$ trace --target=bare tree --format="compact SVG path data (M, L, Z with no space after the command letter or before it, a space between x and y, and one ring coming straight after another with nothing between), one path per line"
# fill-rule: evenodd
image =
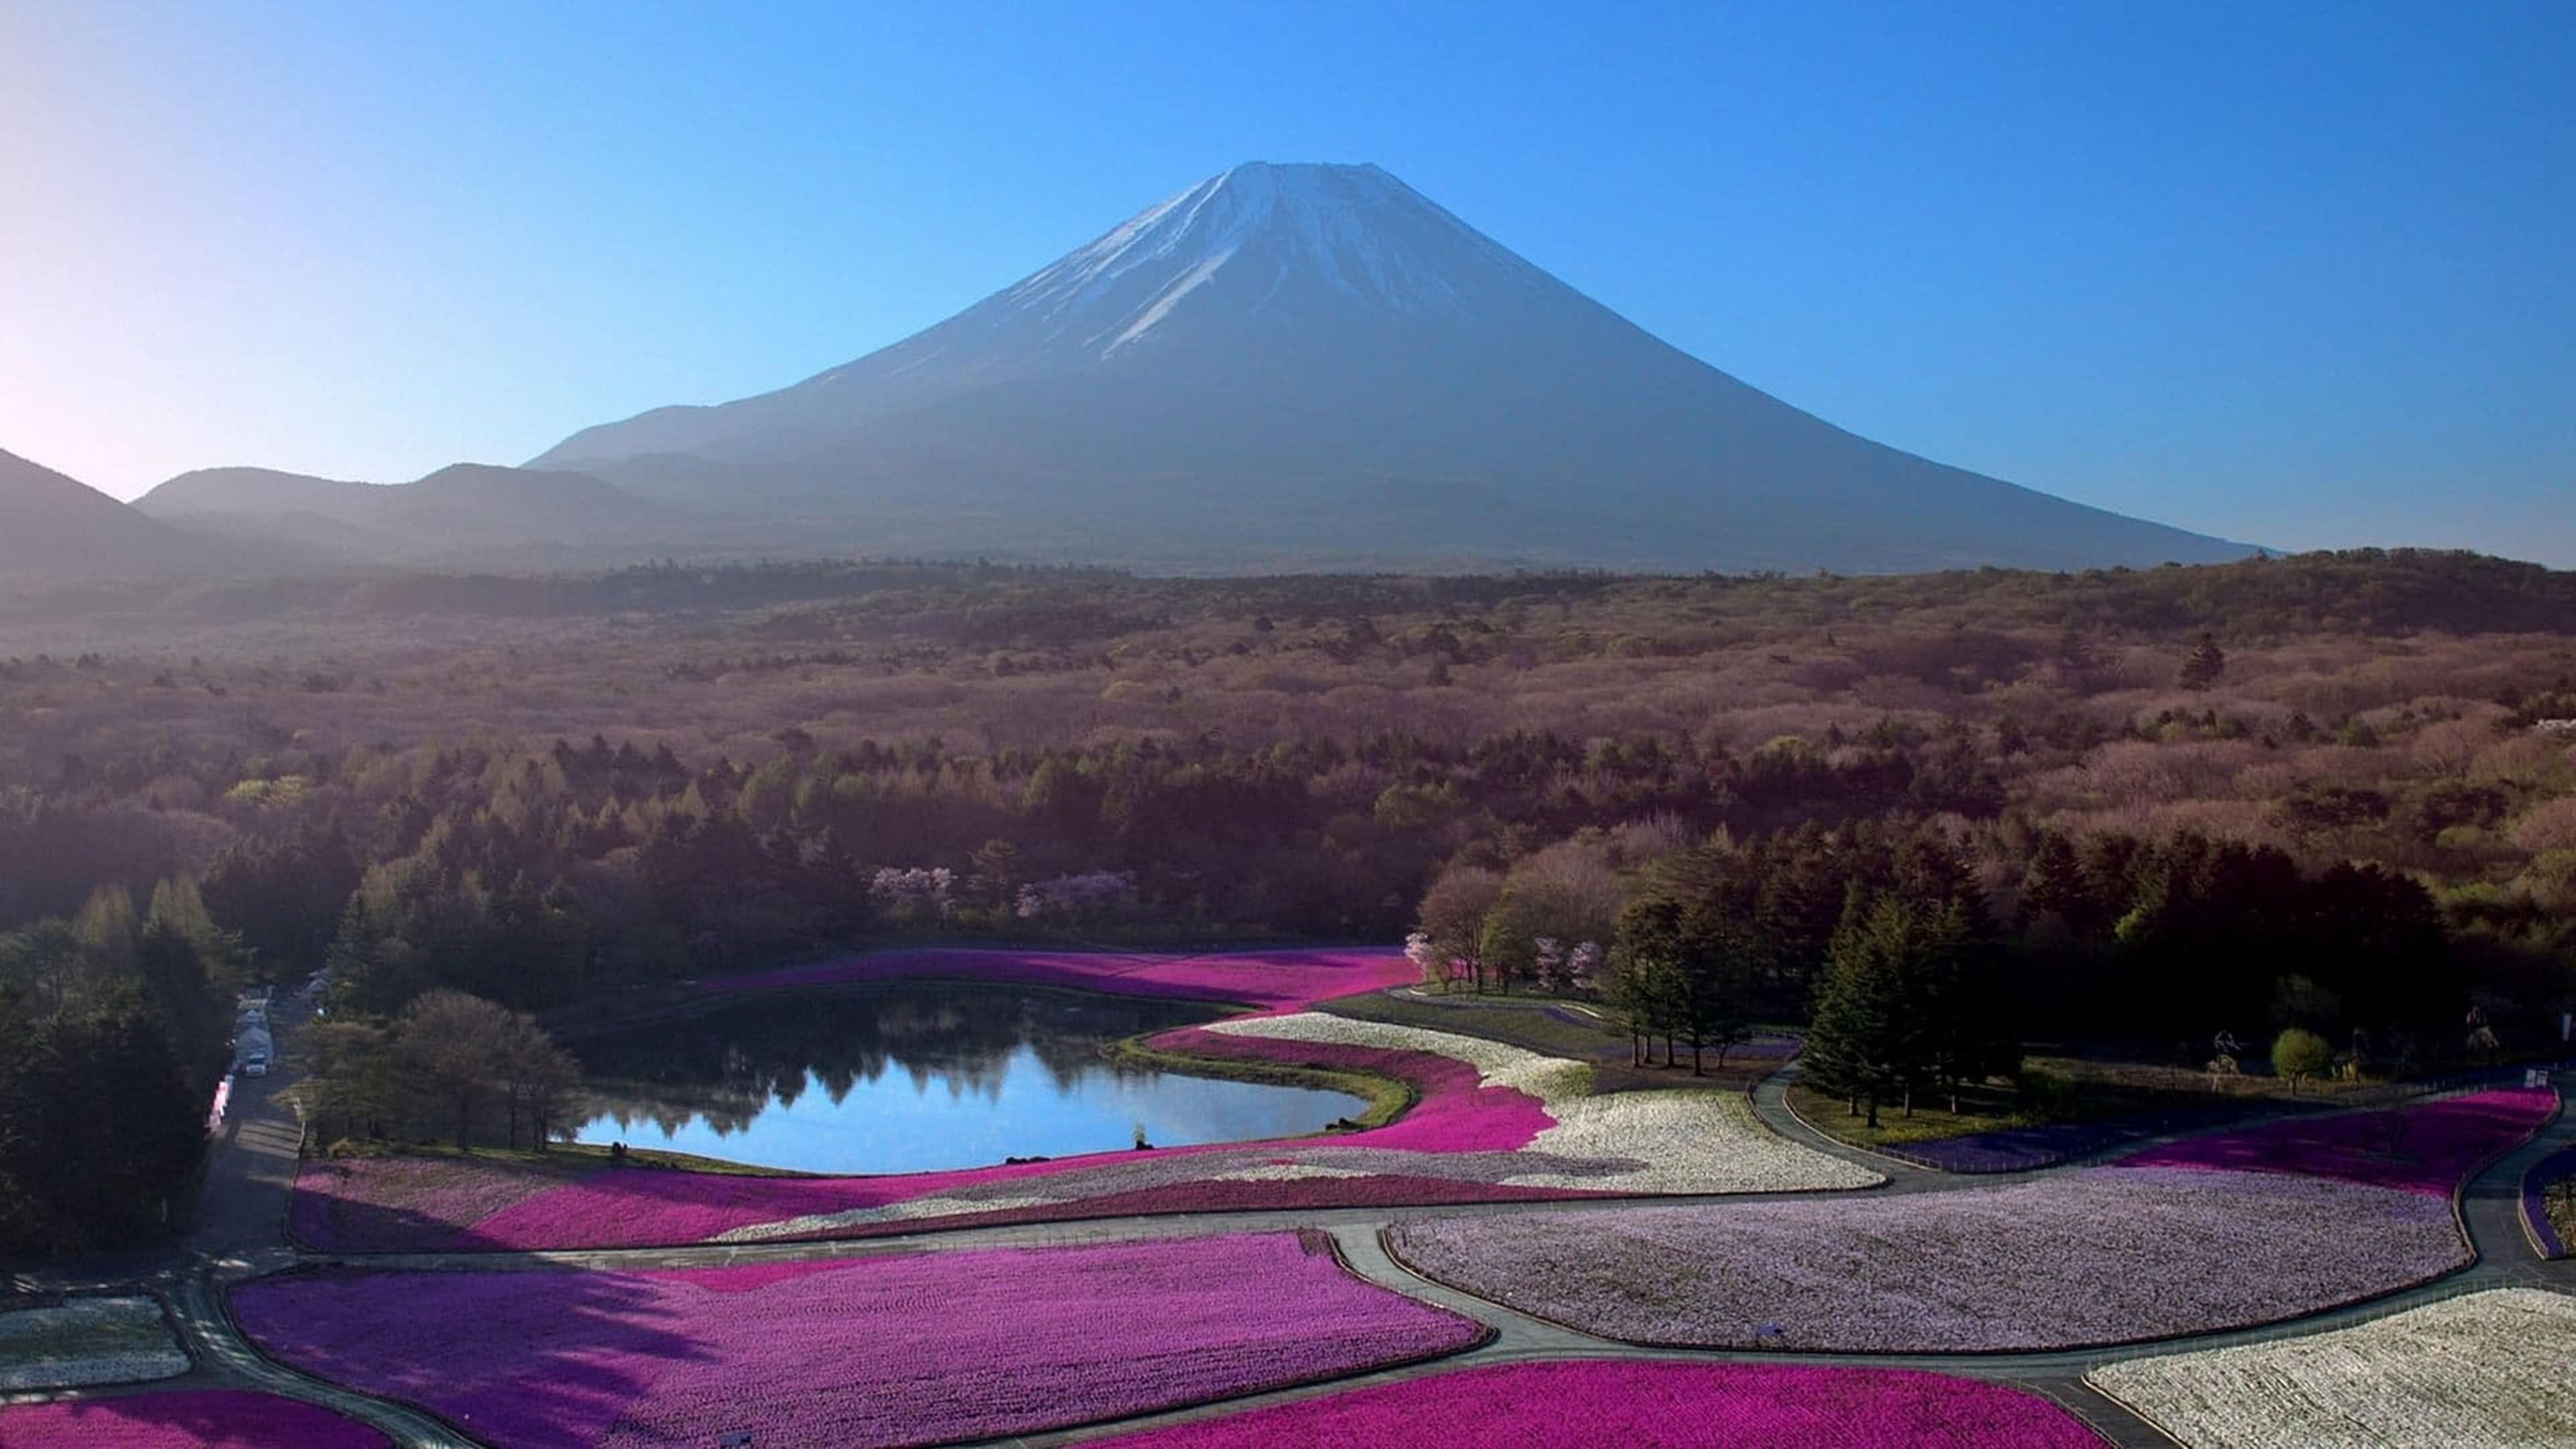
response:
M475 1108L492 1092L507 1047L517 1030L519 1018L499 1005L459 991L440 989L422 993L410 1003L397 1023L395 1053L404 1081L415 1095L453 1117L455 1145L461 1150L469 1150Z
M1486 918L1502 895L1503 879L1497 872L1479 867L1454 865L1443 870L1426 892L1420 907L1420 924L1443 959L1466 959L1475 974L1476 990L1483 990L1481 940Z
M540 1153L546 1150L554 1120L564 1112L581 1085L579 1064L558 1046L525 1014L514 1017L513 1028L502 1051L500 1065L509 1115L508 1140L515 1145L519 1121L523 1114L529 1125L532 1147Z

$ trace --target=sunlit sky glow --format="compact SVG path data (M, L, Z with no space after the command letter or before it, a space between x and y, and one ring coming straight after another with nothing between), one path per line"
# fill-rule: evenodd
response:
M1245 159L1375 161L1514 249L1680 347L1845 427L1913 451L2124 512L2287 548L2386 542L2456 545L2576 566L2576 5L2149 5L1575 8L1381 6L1147 7L169 4L0 0L0 445L129 498L186 468L242 462L390 482L460 459L521 462L577 428L668 402L721 400L790 383L935 322L1194 180Z

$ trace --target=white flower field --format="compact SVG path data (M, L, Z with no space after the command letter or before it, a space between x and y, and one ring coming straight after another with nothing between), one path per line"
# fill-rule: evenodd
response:
M2576 1297L2534 1289L2494 1289L2443 1301L2342 1330L2226 1349L2137 1359L2093 1370L2085 1382L2121 1400L2170 1436L2195 1449L2382 1449L2386 1446L2481 1446L2485 1449L2539 1449L2576 1443Z

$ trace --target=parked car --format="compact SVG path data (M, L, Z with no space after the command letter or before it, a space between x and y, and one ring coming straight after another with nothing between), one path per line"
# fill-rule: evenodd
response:
M242 1073L247 1076L266 1076L273 1055L273 1038L264 1024L243 1027L237 1034L235 1040L236 1059Z

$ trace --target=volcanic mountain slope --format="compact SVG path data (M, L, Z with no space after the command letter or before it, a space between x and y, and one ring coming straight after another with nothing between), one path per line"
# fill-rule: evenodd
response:
M1846 433L1672 348L1537 268L1374 166L1250 164L1208 179L930 330L783 390L713 407L667 407L574 434L531 466L584 469L640 494L703 507L817 519L878 542L931 551L977 549L1191 565L1536 563L1660 568L1902 570L1985 563L2054 568L2239 557L2248 548L2087 507L1914 456Z
M205 468L172 478L139 500L135 506L154 517L208 531L262 538L286 538L359 558L402 559L552 549L583 550L637 540L679 527L672 510L646 503L586 474L458 463L406 484L381 485L246 467Z
M46 582L205 572L251 562L237 546L170 527L74 479L7 452L0 452L0 578L12 582Z

